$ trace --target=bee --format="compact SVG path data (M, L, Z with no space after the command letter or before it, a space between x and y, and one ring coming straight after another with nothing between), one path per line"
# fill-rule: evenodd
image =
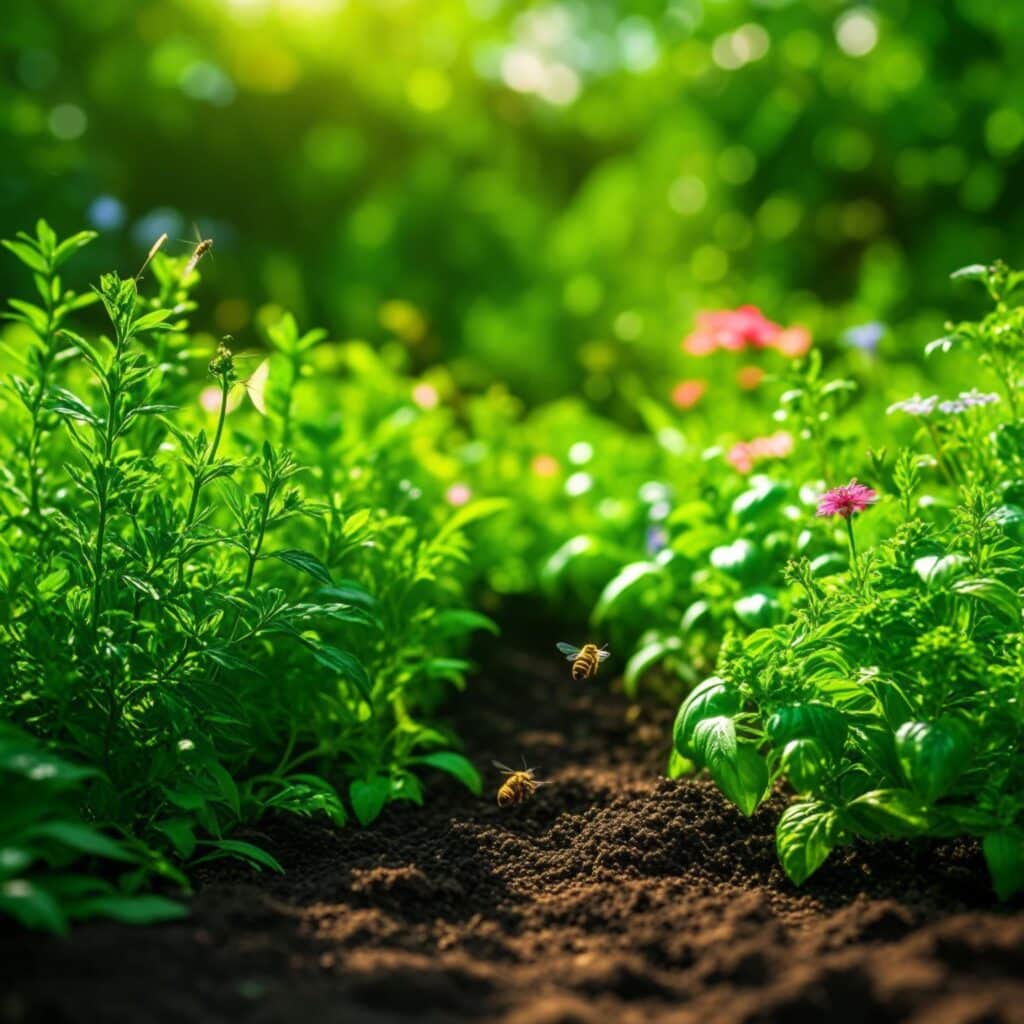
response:
M581 648L560 641L555 647L572 663L572 677L574 681L591 677L597 674L599 665L609 657L610 653L604 645L600 648L591 643L587 643Z
M202 238L198 225L193 222L193 229L194 239L190 241L185 239L176 240L183 244L193 246L193 251L182 273L182 278L187 278L196 267L201 259L212 250L214 243L212 238Z
M208 238L206 239L198 238L191 256L183 271L183 276L186 277L193 271L202 257L212 249L213 245L213 240Z
M527 800L539 786L549 784L549 782L538 780L534 777L534 769L525 767L525 762L522 770L512 769L496 761L492 763L507 777L497 791L497 803L499 807L515 806Z

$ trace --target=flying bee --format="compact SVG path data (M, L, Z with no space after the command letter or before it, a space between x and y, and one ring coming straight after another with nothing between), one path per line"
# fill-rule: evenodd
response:
M196 267L201 259L213 249L213 239L209 238L202 238L197 225L193 224L193 228L195 236L194 241L190 242L181 241L194 246L193 251L183 271L182 276L187 277Z
M599 665L611 655L605 645L600 648L591 643L587 643L581 648L560 641L555 647L572 663L572 677L574 681L591 677L596 675Z
M496 761L492 763L506 776L497 793L497 803L499 807L506 807L518 805L529 799L537 788L550 782L538 780L534 777L534 769L525 767L525 762L522 770L512 769Z

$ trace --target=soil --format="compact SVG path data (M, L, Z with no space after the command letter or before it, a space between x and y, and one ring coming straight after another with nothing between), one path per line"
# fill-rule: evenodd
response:
M979 850L973 842L893 843L844 849L799 891L786 880L776 861L773 831L786 798L779 794L746 820L705 780L663 778L671 710L631 707L610 688L610 675L576 685L540 630L529 644L540 655L497 649L485 656L482 674L451 708L452 719L490 785L482 799L442 777L432 778L427 806L394 805L367 831L284 818L265 823L257 836L288 868L285 876L260 875L225 861L203 868L190 919L144 929L92 922L64 941L8 929L0 935L0 1022L197 1022L507 1022L513 1024L784 1022L791 1024L906 1021L921 1024L1024 1022L1024 903L999 906L991 893ZM522 756L547 781L526 804L499 810L493 797L501 778L490 759L517 763Z

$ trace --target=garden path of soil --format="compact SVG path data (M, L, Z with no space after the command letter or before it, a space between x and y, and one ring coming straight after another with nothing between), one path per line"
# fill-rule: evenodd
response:
M662 778L671 711L632 708L609 690L610 674L586 684L573 684L542 628L531 636L528 655L497 646L451 713L477 765L525 759L552 782L522 807L500 810L493 803L499 774L487 767L488 792L479 800L442 778L434 779L427 807L391 806L373 828L337 830L291 819L266 824L260 837L289 870L285 877L257 875L227 862L205 868L190 920L136 930L106 923L84 924L68 942L9 931L0 934L0 1022L172 1022L176 1024L499 1021L520 1024L667 1022L911 1022L937 1024L1024 1021L1024 906L998 907L991 896L979 851L973 843L888 844L843 851L799 891L785 880L775 858L773 828L784 802L778 795L748 821L703 780Z

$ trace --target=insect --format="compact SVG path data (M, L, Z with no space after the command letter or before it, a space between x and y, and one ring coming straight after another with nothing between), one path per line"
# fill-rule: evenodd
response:
M600 648L591 643L587 643L581 648L560 641L555 647L572 663L572 676L573 680L585 679L596 675L599 665L611 655L604 645Z
M194 250L183 272L183 276L187 277L195 268L202 257L212 249L213 245L213 240L208 238L204 239L197 237Z
M539 786L549 784L549 782L537 780L534 776L534 769L526 767L525 762L522 770L512 769L496 761L493 765L503 772L506 778L498 790L497 795L497 803L499 807L515 806L527 800Z
M151 247L144 261L134 279L137 285L140 280L143 273L153 258L167 240L168 236L166 232L161 234Z

